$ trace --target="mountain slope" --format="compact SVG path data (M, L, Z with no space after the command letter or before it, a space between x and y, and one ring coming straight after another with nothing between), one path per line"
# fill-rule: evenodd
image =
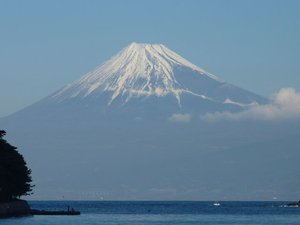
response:
M270 200L274 197L285 199L299 197L299 180L296 173L299 169L299 124L293 122L251 121L242 121L211 123L200 120L199 115L207 112L226 111L240 111L252 104L264 104L267 100L257 95L230 84L194 65L162 45L139 44L133 43L106 62L77 80L31 106L0 120L0 128L6 130L10 142L17 146L28 162L36 186L32 198L37 199L64 199L97 200L102 199L149 200Z

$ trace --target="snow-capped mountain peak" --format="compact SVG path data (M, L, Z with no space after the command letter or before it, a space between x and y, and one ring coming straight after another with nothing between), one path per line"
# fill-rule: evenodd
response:
M223 111L230 110L240 110L254 103L264 103L266 100L252 93L230 84L209 73L195 65L161 44L144 44L132 43L107 61L79 79L67 85L63 88L50 96L51 101L58 103L70 101L80 104L89 105L93 104L98 107L102 107L102 111L106 111L108 108L112 109L116 107L119 109L130 108L135 111L134 107L138 107L143 111L149 107L155 110L164 107L169 113L173 111L188 112L186 111L201 112L219 110ZM131 105L135 105L132 109Z
M78 80L68 85L53 96L61 100L68 98L80 97L84 98L92 94L98 94L104 92L111 92L111 97L108 103L111 104L117 97L122 96L126 104L132 97L149 96L165 96L169 94L175 96L180 106L180 97L182 93L187 93L206 98L201 94L195 93L178 82L174 74L174 70L180 68L186 68L196 72L200 76L206 76L217 81L220 79L198 67L161 44L144 44L132 43L114 56L109 60L94 70L88 73Z

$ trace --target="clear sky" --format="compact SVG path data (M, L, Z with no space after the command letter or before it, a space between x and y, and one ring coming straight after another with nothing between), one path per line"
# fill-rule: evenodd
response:
M253 0L249 1L235 0L209 0L205 1L195 0L153 0L149 1L137 0L110 0L104 1L80 0L56 0L51 1L31 0L0 0L0 117L7 115L35 102L40 99L52 93L66 84L76 79L103 62L132 42L155 43L162 43L195 64L231 83L264 96L269 96L283 87L292 87L300 91L300 0Z

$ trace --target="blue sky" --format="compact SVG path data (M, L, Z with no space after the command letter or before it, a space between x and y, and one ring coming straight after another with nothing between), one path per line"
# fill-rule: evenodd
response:
M149 1L135 0L110 1L64 0L51 1L29 0L25 1L5 0L0 0L0 117L16 111L48 95L92 69L132 42L157 43L162 43L195 64L231 83L265 96L269 96L283 87L292 87L296 90L300 91L300 69L299 65L300 53L300 1L253 0L249 1L231 0L214 0L200 1L184 0L180 1L172 0L153 0Z

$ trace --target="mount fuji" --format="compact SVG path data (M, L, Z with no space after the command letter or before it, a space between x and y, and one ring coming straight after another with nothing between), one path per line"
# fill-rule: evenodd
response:
M103 64L68 85L28 107L7 117L0 119L0 126L7 131L9 140L16 145L24 156L33 172L33 180L36 185L33 199L124 200L249 200L268 200L274 197L283 198L295 198L298 193L299 179L294 179L299 168L297 160L300 156L296 146L300 146L298 126L292 123L273 123L261 121L244 121L209 123L199 119L202 114L218 112L238 112L258 104L266 104L270 100L226 82L193 64L161 44L142 44L132 43Z
M201 113L215 111L235 111L242 110L252 105L266 103L266 99L228 83L198 67L161 44L142 44L132 43L103 64L72 83L67 85L46 99L47 104L57 104L64 107L69 104L73 104L85 105L90 108L95 106L99 112L110 114L122 113L122 115L129 113L128 116L147 117L155 115L167 116L173 113Z

